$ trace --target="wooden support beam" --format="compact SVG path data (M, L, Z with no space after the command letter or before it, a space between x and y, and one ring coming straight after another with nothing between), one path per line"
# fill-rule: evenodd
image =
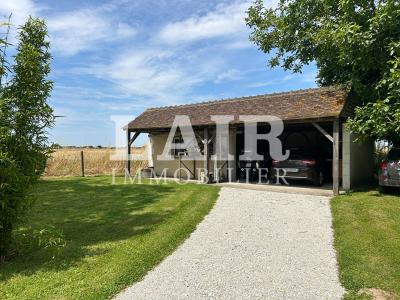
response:
M237 167L236 165L237 161L236 160L237 156L236 158L237 134L237 127L234 127L229 130L231 131L229 139L230 147L229 146L231 154L233 154L233 160L229 161L228 162L227 175L228 181L231 180L236 180L236 171ZM228 169L233 169L231 170Z
M131 134L132 132L128 129L126 129L127 133L127 157L126 168L130 175L131 167L131 148L133 143L141 133L140 131L135 132L133 136L131 138Z
M195 132L196 139L197 137L200 141L201 140L202 143L204 143L203 139L204 141L203 137L202 137L197 133L199 132Z
M209 146L208 133L208 129L206 126L204 129L203 141L204 149L204 175L207 181L206 183L209 183L208 177L209 173L208 167L209 165Z
M226 181L229 181L229 161L226 161L227 168L226 169Z
M181 164L180 169L181 167L182 166L187 169L190 174L194 177L195 175L194 171L193 173L192 170L184 163L185 162L181 160L180 163Z
M131 154L131 142L130 144L131 138L131 131L128 129L126 129L127 139L127 147L126 168L129 174L130 174L131 164L130 160Z
M181 178L181 172L182 160L182 156L180 152L179 155L179 181L183 180Z
M333 173L332 171L333 181L333 191L334 195L339 195L339 176L340 176L339 172L340 168L339 163L339 153L340 147L339 149L340 127L340 123L339 119L335 119L333 123L333 159L332 163L333 163L332 167Z
M129 139L129 145L131 146L140 134L141 132L139 131L137 132L135 132L135 133L131 139Z
M208 144L211 144L215 138L215 135L212 136L212 137L208 139Z
M334 141L333 137L329 134L318 124L314 122L312 122L313 126L317 129L329 140L333 143Z

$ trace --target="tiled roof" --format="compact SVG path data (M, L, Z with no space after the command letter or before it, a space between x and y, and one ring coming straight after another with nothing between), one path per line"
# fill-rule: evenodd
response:
M170 128L174 120L176 115L188 115L193 126L215 125L211 118L212 115L234 115L236 120L232 123L238 122L240 115L269 115L276 116L285 121L321 119L340 116L345 104L348 92L342 88L325 87L320 88L254 96L214 101L192 104L155 108L148 109L128 124L128 128L134 131L145 131L159 129Z

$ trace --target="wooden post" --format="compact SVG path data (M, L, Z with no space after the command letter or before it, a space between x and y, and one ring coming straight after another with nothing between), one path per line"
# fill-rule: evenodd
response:
M82 150L80 153L81 169L81 176L84 177L85 177L84 164L84 155Z
M228 160L227 165L227 177L228 181L231 180L235 180L236 182L236 168L237 170L236 161L236 149L237 133L237 129L238 128L234 127L230 129L229 136L229 143L230 143L229 147L230 151L233 155L233 161ZM231 170L228 169L233 169Z
M204 128L204 136L203 140L204 144L204 175L206 179L206 183L209 183L208 175L209 173L208 169L209 161L208 163L209 155L208 151L209 151L208 145L209 141L208 134L208 127Z
M131 133L129 129L127 127L127 155L126 168L129 174L130 174L131 168L131 163L130 159L131 153Z
M314 122L312 122L313 126L323 134L327 139L333 143L333 137L326 132L320 125Z
M140 134L141 132L139 131L135 132L135 133L132 138L131 136L131 132L128 128L127 131L127 153L126 168L130 175L131 169L131 148L134 142Z
M179 154L179 180L181 183L181 172L182 160L181 162L182 156L180 152Z
M339 125L340 127L339 119L335 119L333 123L333 164L332 168L333 174L332 172L333 178L333 191L334 195L339 195L339 175L340 177L339 170L340 169L339 162L339 134L340 130Z

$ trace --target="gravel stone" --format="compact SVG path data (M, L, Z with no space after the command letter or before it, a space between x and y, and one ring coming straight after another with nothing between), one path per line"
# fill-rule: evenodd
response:
M331 226L332 222L328 197L292 194L229 188L223 187L215 206L186 241L173 253L146 275L144 279L123 291L115 299L121 300L130 299L295 299L341 299L344 291L339 282Z

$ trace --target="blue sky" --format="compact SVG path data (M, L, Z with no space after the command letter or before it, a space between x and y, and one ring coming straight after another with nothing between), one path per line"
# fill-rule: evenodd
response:
M147 108L228 98L315 87L316 66L307 66L300 75L277 69L267 69L267 55L261 52L248 40L249 30L244 23L245 11L251 2L245 1L184 0L78 1L66 0L50 1L28 0L1 0L0 5L0 15L13 14L13 24L22 24L27 15L39 16L47 20L53 57L51 78L54 82L54 89L50 102L57 115L64 115L50 132L52 141L64 145L97 145L112 146L115 142L115 125L111 118L118 115L134 118ZM266 4L274 6L277 0L272 0ZM145 139L141 138L137 144L145 143Z

